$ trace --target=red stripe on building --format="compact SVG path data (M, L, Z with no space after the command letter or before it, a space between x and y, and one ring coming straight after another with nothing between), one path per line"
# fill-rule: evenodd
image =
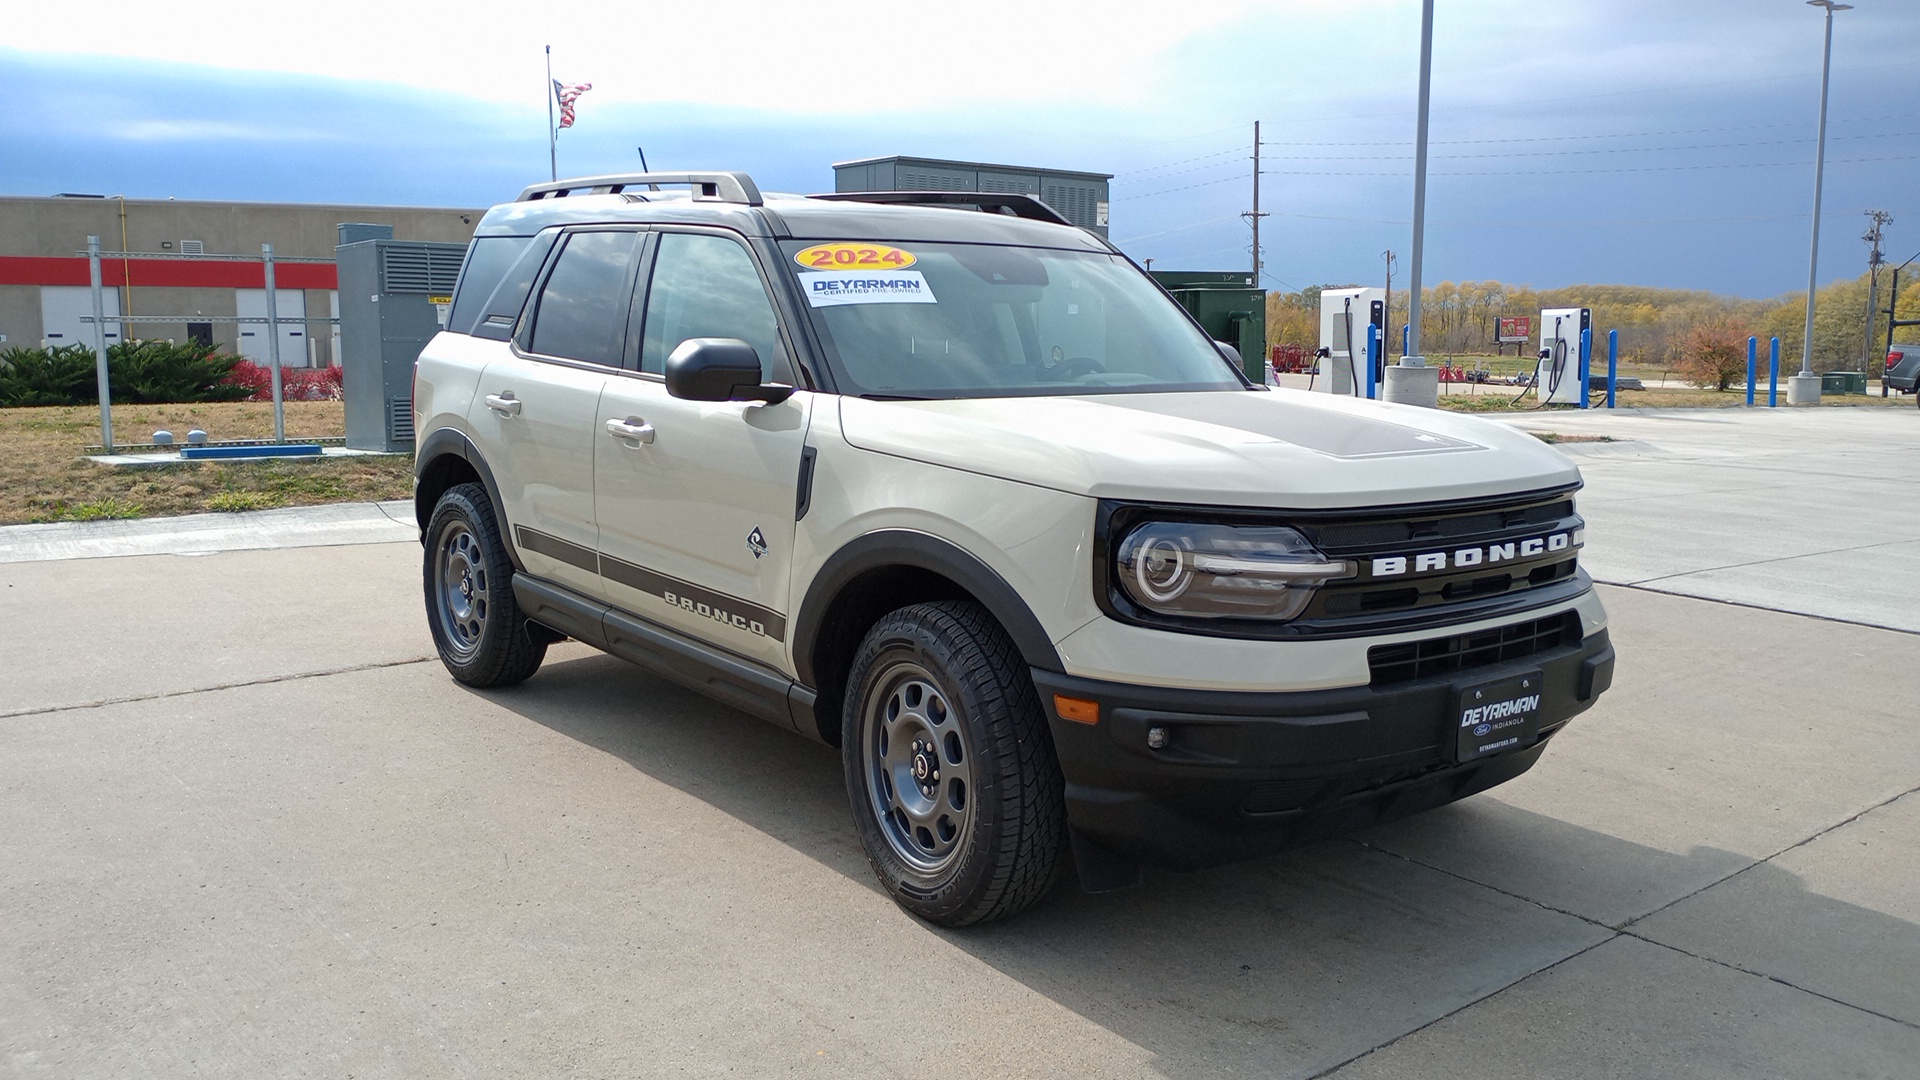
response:
M122 260L108 257L101 260L103 286L117 288L130 282L133 287L209 288L264 288L264 268L261 263L249 261L138 259ZM88 285L90 281L88 261L85 257L63 258L0 256L0 285L53 286ZM337 289L337 269L333 263L277 263L275 268L277 288L328 290Z

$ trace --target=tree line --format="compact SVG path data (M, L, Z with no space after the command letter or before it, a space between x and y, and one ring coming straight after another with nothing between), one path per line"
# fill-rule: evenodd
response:
M1443 282L1422 290L1422 351L1431 357L1492 355L1497 321L1502 316L1534 316L1534 340L1520 347L1521 356L1537 348L1540 309L1583 306L1592 310L1597 356L1603 353L1606 330L1619 330L1622 362L1689 370L1704 347L1719 353L1727 341L1737 341L1744 366L1745 338L1758 337L1763 365L1768 337L1780 337L1783 370L1799 368L1805 321L1805 293L1758 301L1702 291L1619 285L1579 285L1541 290L1494 281ZM1870 377L1878 377L1885 355L1889 276L1882 272L1871 346L1867 344L1869 275L1829 284L1816 292L1813 369L1858 371L1864 354ZM1297 345L1311 350L1319 345L1319 296L1322 286L1267 294L1267 330L1270 345ZM1398 352L1400 329L1407 321L1408 292L1396 289L1390 298L1388 355ZM1920 319L1920 273L1901 281L1897 318ZM1920 341L1920 326L1895 334Z

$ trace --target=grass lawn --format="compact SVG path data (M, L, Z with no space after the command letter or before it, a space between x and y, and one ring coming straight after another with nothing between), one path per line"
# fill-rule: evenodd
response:
M242 462L199 462L131 468L111 468L84 459L83 449L100 441L98 406L0 409L0 524L154 516L408 498L412 492L412 460L406 456ZM213 439L271 439L274 420L271 403L236 403L114 406L112 414L117 443L146 443L156 429L169 429L182 444L189 429L199 426ZM344 407L341 402L285 402L285 424L289 439L337 437L344 434Z

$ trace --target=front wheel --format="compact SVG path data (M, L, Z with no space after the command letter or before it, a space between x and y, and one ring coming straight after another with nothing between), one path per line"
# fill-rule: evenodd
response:
M984 609L972 602L937 602L904 607L882 618L867 634L851 667L843 724L843 760L856 827L871 864L892 897L911 912L940 925L959 926L1008 916L1038 901L1054 885L1065 858L1063 782L1031 676L1012 641Z
M539 668L546 650L546 637L536 635L518 608L512 589L512 569L486 490L474 483L455 485L440 496L426 530L423 575L428 620L439 656L450 673L463 684L484 688L509 686L525 681Z

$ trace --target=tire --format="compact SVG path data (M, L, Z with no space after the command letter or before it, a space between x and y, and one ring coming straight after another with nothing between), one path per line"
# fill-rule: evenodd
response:
M874 871L890 895L905 909L938 925L959 926L1006 917L1040 900L1054 885L1067 859L1063 786L1055 752L1028 668L1004 631L977 602L936 602L903 607L882 618L867 634L852 663L843 720L843 761L856 829Z
M530 633L528 619L519 611L512 589L512 569L488 496L480 484L468 483L452 487L439 498L426 530L423 577L428 622L441 661L458 682L480 688L506 687L525 681L539 668L546 651L547 636Z

